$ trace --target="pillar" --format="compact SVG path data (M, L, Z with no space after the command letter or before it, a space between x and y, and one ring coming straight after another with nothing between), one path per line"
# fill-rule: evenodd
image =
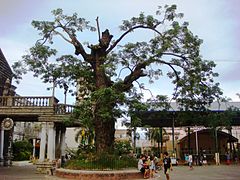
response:
M64 156L65 154L65 147L66 149L65 139L66 127L63 126L61 129L60 145L61 147L61 156Z
M46 145L46 123L44 123L46 122L42 123L41 136L40 146L40 150L39 161L42 162L45 160Z
M56 133L55 138L55 155L57 159L60 158L61 158L61 154L60 139L60 128L59 124L58 127L55 123L55 135Z
M55 137L56 133L55 132L54 124L55 123L52 122L48 123L48 140L47 153L47 157L49 160L50 161L56 160L55 159Z
M60 143L61 153L61 166L63 166L65 162L64 159L65 161L65 150L66 146L65 141L65 137L66 127L64 126L62 126L61 129Z
M199 147L198 146L198 129L196 129L195 136L196 149L196 153L197 157L199 153L198 151Z
M188 154L190 154L191 141L190 136L191 136L190 127L187 128L188 134Z
M3 161L3 155L4 141L4 131L2 127L0 130L0 165L2 165Z
M33 142L33 155L32 153L33 159L35 159L35 154L36 150L35 152L36 139L34 137Z
M174 122L174 118L173 117L172 124L172 146L173 152L172 150L173 155L172 153L173 157L177 157L176 156L175 152L176 154L175 149L175 134L174 130L175 126Z

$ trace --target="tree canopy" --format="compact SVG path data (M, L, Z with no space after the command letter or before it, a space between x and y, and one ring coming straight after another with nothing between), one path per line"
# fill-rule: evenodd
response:
M83 97L79 103L80 112L77 117L81 121L89 120L94 128L96 139L96 149L102 152L113 145L115 128L114 127L115 120L124 115L133 115L133 111L147 109L151 103L144 102L143 99L146 88L146 78L152 83L158 80L163 74L163 67L166 66L169 68L167 75L175 86L172 99L176 101L186 110L202 110L215 99L220 97L222 93L219 87L219 83L214 83L214 77L219 75L212 70L215 66L213 61L203 60L199 49L203 41L189 30L188 23L182 20L183 14L177 12L176 5L167 5L163 7L159 6L156 11L155 15L145 15L145 13L140 13L138 17L133 17L128 20L124 20L119 27L122 33L116 37L111 34L110 28L100 33L98 19L96 26L91 25L90 22L83 18L79 18L77 13L70 15L65 15L62 9L57 9L52 11L53 17L53 21L32 21L33 27L38 31L41 37L32 48L30 48L29 53L23 56L21 61L14 64L15 74L16 79L20 79L22 74L28 71L32 71L36 77L40 77L45 83L54 82L62 87L64 82L78 87L77 89ZM64 55L60 56L56 49L54 49L54 42L56 35L60 37L68 44L72 45L75 55ZM147 30L143 33L152 33L155 34L146 41L129 42L122 44L127 35L132 34L141 29ZM84 43L86 40L79 38L79 34L85 30L98 32L98 43L94 44ZM157 96L154 101L156 106L162 106L161 100L163 96ZM83 92L81 88L86 89Z

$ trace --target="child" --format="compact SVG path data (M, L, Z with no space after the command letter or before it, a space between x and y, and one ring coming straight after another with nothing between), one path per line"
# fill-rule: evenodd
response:
M191 171L193 168L192 164L193 160L192 156L193 155L189 154L188 159L188 164Z
M144 163L144 165L143 163L145 171L144 174L144 179L146 179L150 177L150 168L149 170L150 162L150 157L147 157L147 158Z
M144 174L145 170L144 166L145 156L144 155L140 155L140 157L138 163L138 168L141 173Z
M150 177L153 177L155 170L155 165L154 158L152 155L150 158L150 168L149 166L150 172Z
M172 172L172 166L170 157L168 157L168 153L166 152L164 152L163 167L164 165L164 172L166 176L167 180L170 180L170 175L169 177L170 169Z

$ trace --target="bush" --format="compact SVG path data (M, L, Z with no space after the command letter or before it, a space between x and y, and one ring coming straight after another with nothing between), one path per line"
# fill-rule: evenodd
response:
M75 169L102 170L106 170L130 168L136 168L137 166L137 160L135 157L129 156L130 152L131 152L132 148L129 142L127 141L116 141L114 145L114 149L109 152L101 153L103 154L96 153L96 150L94 145L86 145L80 144L77 151L72 151L68 153L71 155L71 159L66 162L64 166L66 168L71 169Z
M32 153L33 147L31 143L25 140L21 141L17 141L13 142L13 160L20 161L25 160L29 160L31 155L32 155Z
M135 157L131 157L126 155L124 156L120 156L113 154L89 154L88 156L84 156L82 155L77 158L79 159L70 160L65 164L65 168L72 169L80 169L99 170L110 170L114 169L118 170L119 169L132 168L136 168L137 166L137 160Z
M115 153L121 156L121 155L126 154L130 154L130 153L132 149L132 147L129 141L116 141L114 144L114 149Z

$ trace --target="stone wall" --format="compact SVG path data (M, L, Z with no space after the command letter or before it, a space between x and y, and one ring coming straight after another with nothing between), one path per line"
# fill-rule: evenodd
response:
M111 180L134 179L139 179L143 178L143 175L137 170L122 170L116 171L118 170L112 171L93 171L77 170L61 169L57 169L56 172L56 176L63 178L70 179L89 180L89 179L96 180Z

